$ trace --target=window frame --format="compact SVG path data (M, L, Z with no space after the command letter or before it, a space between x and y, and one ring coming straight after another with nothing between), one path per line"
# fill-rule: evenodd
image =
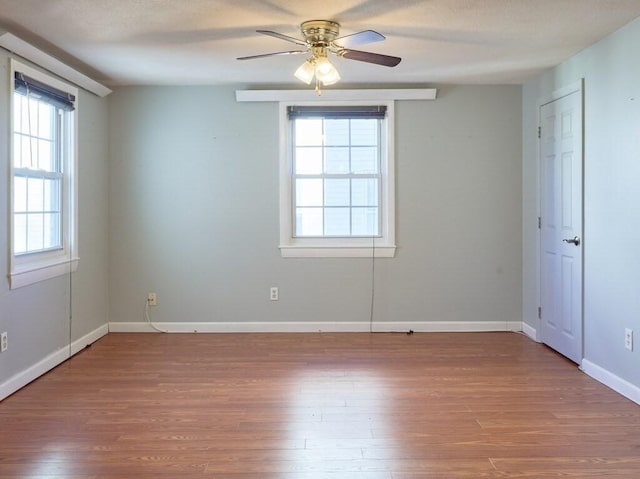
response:
M393 257L395 253L395 150L394 136L395 128L394 101L327 101L317 100L312 102L300 101L296 102L286 101L279 102L280 146L280 196L279 200L280 212L280 242L279 247L282 257L298 258L303 257ZM292 120L288 117L288 107L294 106L376 106L385 106L387 110L386 118L382 122L381 129L382 155L380 167L381 180L379 205L380 211L380 235L359 237L296 237L294 233L293 182Z
M14 289L66 274L77 270L79 258L78 252L77 181L78 137L78 89L73 86L37 69L11 58L10 67L10 88L9 153L10 157L9 192L9 235L8 242L10 246L9 277L10 288ZM61 186L62 190L60 210L62 217L61 226L62 248L16 254L14 242L14 181L17 169L14 164L14 103L15 83L14 78L16 70L38 81L74 96L75 111L65 112L64 117L61 121L63 132L60 139L62 151L66 153L60 158L62 174Z

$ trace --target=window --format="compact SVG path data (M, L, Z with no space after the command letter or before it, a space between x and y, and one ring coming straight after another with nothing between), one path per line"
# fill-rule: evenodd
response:
M11 230L11 288L18 287L65 273L74 269L77 259L77 251L73 251L76 244L74 190L76 119L75 113L77 90L58 80L12 60L13 91L12 96Z
M392 140L393 104L389 102L378 104L321 104L317 102L312 105L281 104L281 123L284 133L283 137L281 171L281 250L283 256L327 256L331 257L354 256L393 256L395 248L393 222L393 169Z

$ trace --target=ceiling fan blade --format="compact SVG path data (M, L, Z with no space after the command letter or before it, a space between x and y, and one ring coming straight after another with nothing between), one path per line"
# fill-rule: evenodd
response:
M259 33L277 38L297 44L302 46L306 46L307 45L305 41L276 32L272 31L262 30L255 30Z
M385 36L379 33L372 30L363 31L341 37L334 40L334 44L342 48L349 47L371 43L385 40Z
M390 67L394 67L400 63L401 58L392 56L384 55L376 53L347 49L341 49L336 52L338 55L348 59L381 65Z
M287 55L308 53L307 52L306 50L297 50L295 51L290 51L278 52L263 54L249 56L239 57L238 56L237 60L245 60L261 58L275 56Z

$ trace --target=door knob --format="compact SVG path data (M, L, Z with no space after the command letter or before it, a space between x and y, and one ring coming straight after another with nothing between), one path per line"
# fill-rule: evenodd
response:
M563 239L562 241L566 243L570 243L576 245L574 246L579 246L580 244L580 238L577 236L573 237L575 238L569 239Z

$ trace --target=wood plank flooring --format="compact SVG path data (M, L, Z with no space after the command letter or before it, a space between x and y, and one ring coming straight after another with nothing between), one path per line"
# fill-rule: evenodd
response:
M196 479L431 479L593 477L636 479L640 477L640 407L580 372L575 365L545 347L514 333L357 334L111 334L0 403L0 479Z

